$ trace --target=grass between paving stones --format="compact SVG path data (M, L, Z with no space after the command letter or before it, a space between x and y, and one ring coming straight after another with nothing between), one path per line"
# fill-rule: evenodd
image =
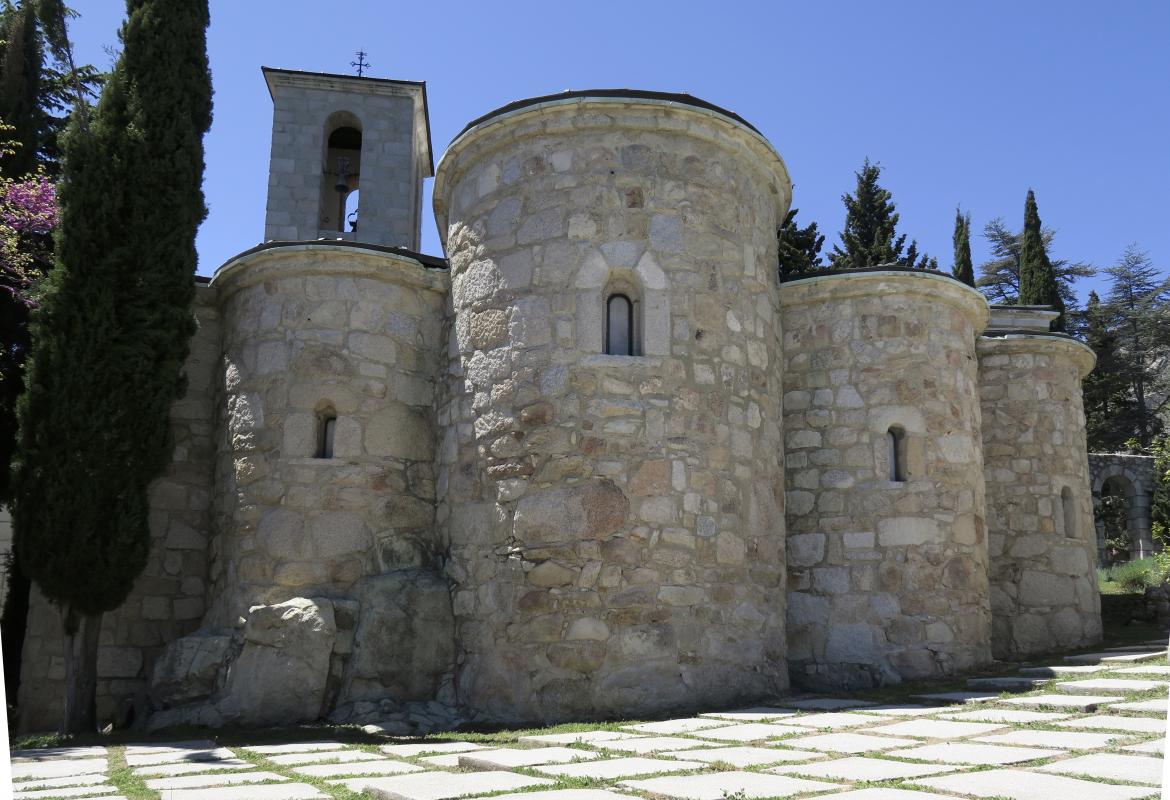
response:
M125 748L121 746L108 747L107 753L108 763L108 783L117 787L118 791L129 800L157 800L159 796L157 792L148 788L145 783L145 779L133 773L132 769L127 765L125 757Z
M294 767L303 765L287 765L275 763L271 761L263 755L240 747L232 748L239 759L246 761L261 770L278 774L292 782L308 784L338 800L369 800L369 796L361 793L354 792L341 785L328 783L326 778L304 775L293 771ZM270 780L262 783L242 785L238 788L245 794L248 786L278 783Z

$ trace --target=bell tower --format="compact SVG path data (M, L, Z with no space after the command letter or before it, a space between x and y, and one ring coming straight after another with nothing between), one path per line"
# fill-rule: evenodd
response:
M274 105L269 181L264 240L269 241L343 240L401 247L417 252L420 245L422 190L423 179L434 176L425 83L277 69L264 67L263 71Z

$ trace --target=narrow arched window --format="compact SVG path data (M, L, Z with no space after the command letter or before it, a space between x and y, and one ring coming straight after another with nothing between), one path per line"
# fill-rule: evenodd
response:
M903 482L907 480L905 431L897 426L892 426L887 433L888 459L889 470L888 479L895 482Z
M335 431L337 419L335 413L329 411L321 414L319 418L318 433L318 440L316 458L333 459Z
M1077 517L1074 498L1070 487L1066 486L1061 489L1061 507L1064 525L1064 532L1066 537L1071 538L1079 538L1079 533L1077 523Z
M605 353L609 355L635 356L634 326L634 305L630 298L623 294L614 294L608 297L606 308L606 322Z

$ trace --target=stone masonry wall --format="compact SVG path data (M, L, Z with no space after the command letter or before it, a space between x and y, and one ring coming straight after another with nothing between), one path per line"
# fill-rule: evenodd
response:
M146 683L154 660L165 645L197 627L206 607L208 538L211 525L216 376L219 359L220 323L215 290L202 285L197 291L195 311L199 325L185 367L188 380L186 395L172 406L173 458L165 474L152 484L150 524L153 541L150 557L129 598L120 608L104 616L99 648L97 700L99 720L125 722L132 708L141 718ZM52 729L59 725L63 711L65 675L59 614L34 587L31 599L19 697L21 731Z
M784 690L784 538L775 230L789 203L788 179L775 152L757 135L721 116L677 105L583 99L523 110L492 119L455 140L438 171L435 208L451 262L454 325L439 477L441 534L448 538L459 646L458 696L481 720L526 721L663 713L672 708L723 705ZM612 289L638 297L643 356L604 356L604 300Z
M214 602L204 627L229 629L252 605L278 603L294 597L340 597L363 577L406 568L435 568L439 556L433 536L433 389L446 276L409 259L353 246L326 243L274 248L231 261L214 278L222 297L224 321L223 353L224 409L218 464L218 524L211 571ZM336 414L334 458L316 458L322 418Z
M808 687L851 688L944 675L985 663L989 658L990 618L987 599L987 550L974 338L987 321L987 305L977 293L943 276L908 271L844 274L793 281L780 286L784 325L784 423L787 481L789 662L794 683ZM891 480L888 432L893 425L904 431L905 481Z
M991 331L978 342L983 419L983 444L989 516L990 584L993 619L993 652L997 658L1014 659L1055 649L1086 646L1101 639L1100 603L1096 578L1096 542L1092 519L1081 380L1093 366L1093 354L1083 345L1070 339L1045 335L997 335Z

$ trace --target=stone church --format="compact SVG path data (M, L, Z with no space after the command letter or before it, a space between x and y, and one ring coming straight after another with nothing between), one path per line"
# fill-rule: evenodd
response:
M406 711L501 724L656 715L766 700L796 688L847 690L956 674L1001 659L1090 644L1102 635L1080 381L1094 365L1087 347L1048 328L1054 312L1038 307L990 307L981 294L944 274L887 267L778 280L776 232L790 205L792 182L777 149L742 117L689 95L627 90L577 91L514 102L469 122L434 168L424 83L263 69L275 108L264 241L227 261L198 290L186 396L173 406L174 461L152 489L154 552L128 603L106 616L101 638L99 712L105 719L213 725L375 720ZM34 595L19 702L23 729L49 728L60 719L64 673L55 609ZM419 254L424 180L431 178L444 259Z

